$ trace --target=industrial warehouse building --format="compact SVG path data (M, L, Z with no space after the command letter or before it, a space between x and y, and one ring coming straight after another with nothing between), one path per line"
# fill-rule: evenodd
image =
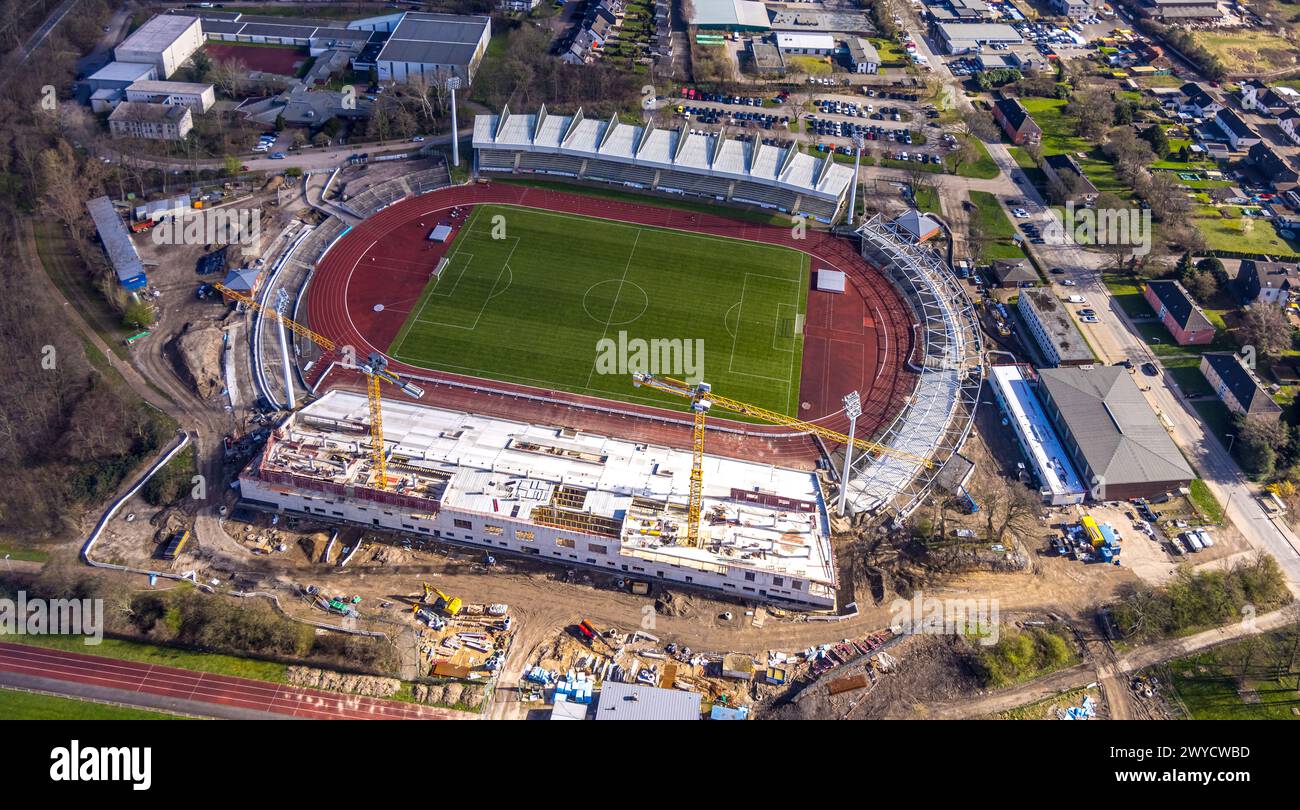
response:
M194 53L202 47L205 39L199 17L167 14L151 18L114 49L114 59L118 62L143 63L155 65L159 78L167 79Z
M764 32L770 30L769 14L763 3L752 0L692 0L689 25L705 30L715 30L753 32Z
M312 19L301 17L282 17L244 14L237 11L199 11L204 35L208 40L231 43L282 45L308 48L311 55L317 56L329 49L360 50L371 38L372 32L368 30L354 30L346 23L335 20Z
M1041 495L1045 503L1058 506L1083 503L1088 489L1079 475L1036 394L1032 382L1026 378L1019 367L1014 365L1004 365L991 367L989 378L994 395L1009 423L1023 453L1030 464Z
M126 227L122 219L113 208L112 202L106 195L87 201L87 209L95 226L97 234L121 286L128 290L139 290L147 285L145 268Z
M470 82L485 54L491 35L491 17L410 12L348 23L350 28L389 32L388 37L375 57L374 65L380 80L406 81L416 75L430 80L439 80L455 74L465 82ZM359 69L369 66L359 59L354 65Z
M152 63L124 62L111 62L86 78L86 82L92 91L109 90L123 90L135 82L157 79L159 74L156 66Z
M487 549L511 551L569 567L583 565L623 576L705 588L748 600L784 602L814 608L834 607L836 582L825 502L815 473L713 456L704 456L703 549L677 544L684 538L693 453L581 432L387 400L383 417L391 489L378 489L369 454L369 404L366 395L335 389L288 417L269 437L262 452L238 477L242 499L249 505L351 523Z
M687 127L671 130L625 124L615 116L608 120L586 119L580 110L573 116L549 115L544 108L537 114L476 115L473 140L476 172L537 173L757 206L806 215L827 223L836 220L844 209L853 177L852 168L833 161L748 139L731 139L722 134L691 134Z
M1013 26L1001 23L936 23L933 28L939 42L947 53L957 55L979 51L981 47L993 44L1019 45L1024 43L1024 39Z
M415 75L435 80L455 74L466 82L471 81L486 51L491 32L490 17L417 12L401 12L346 22L331 20L242 14L236 11L200 11L204 35L210 40L233 43L284 45L307 48L310 55L320 57L333 52L352 59L353 67L359 70L374 69L380 80L406 81Z
M1156 496L1185 487L1195 478L1195 474L1126 369L1118 366L1041 369L1038 393L1052 422L1068 451L1071 459L1095 500L1118 500Z

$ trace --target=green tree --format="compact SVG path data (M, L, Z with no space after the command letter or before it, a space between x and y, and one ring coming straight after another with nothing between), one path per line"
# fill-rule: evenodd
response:
M1151 146L1152 150L1158 159L1162 160L1166 158L1170 149L1169 141L1164 129L1159 123L1154 123L1141 132L1141 137Z

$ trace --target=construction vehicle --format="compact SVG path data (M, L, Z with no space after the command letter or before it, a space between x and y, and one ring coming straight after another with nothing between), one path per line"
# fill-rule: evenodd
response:
M422 583L424 590L424 596L421 604L432 605L433 610L440 612L452 617L456 616L462 611L463 603L459 597L451 597L440 590L432 587L427 583ZM418 611L419 605L417 604L415 610Z
M388 369L387 357L372 351L366 364L359 367L367 376L367 390L369 402L371 445L371 456L375 484L379 490L390 490L390 483L387 471L386 447L382 431L381 381L394 385L413 398L418 400L424 396L424 390ZM293 332L312 341L326 351L331 352L337 348L335 342L294 321L271 307L264 307L252 297L233 290L220 283L214 283L214 288L228 298L277 319Z
M913 461L930 468L933 462L923 457L900 451L866 440L841 434L821 426L736 400L714 394L709 383L703 382L692 384L671 378L637 372L632 375L635 387L643 386L691 400L691 409L694 415L693 434L693 459L690 482L688 525L685 543L688 547L703 548L703 541L699 532L703 490L702 467L704 451L706 414L715 406L729 411L818 436L829 441L854 447L867 453Z
M592 623L588 620L582 619L577 626L578 631L581 637L594 649L597 640L608 649L612 651L616 651L614 647Z
M175 560L179 556L190 537L190 531L187 529L182 529L173 533L170 537L167 543L160 552L160 558L164 560Z

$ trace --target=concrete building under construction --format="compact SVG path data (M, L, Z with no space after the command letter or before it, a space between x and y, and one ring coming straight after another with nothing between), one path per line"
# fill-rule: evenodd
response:
M249 505L485 548L504 549L562 565L594 567L629 579L660 580L709 589L745 600L786 602L811 608L834 608L836 581L825 503L815 473L714 456L705 456L701 548L684 545L692 453L572 430L385 400L383 421L390 489L379 489L369 455L368 401L365 395L334 389L290 417L270 436L263 451L239 477L242 496Z

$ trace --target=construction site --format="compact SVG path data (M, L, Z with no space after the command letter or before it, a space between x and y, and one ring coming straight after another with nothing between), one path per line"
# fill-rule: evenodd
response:
M633 579L665 580L749 598L779 601L826 609L835 605L835 570L824 503L815 474L712 456L703 458L702 543L685 544L693 460L691 453L595 435L391 401L385 404L385 436L392 449L385 465L394 486L387 492L373 486L377 472L361 445L368 437L366 397L334 389L294 415L271 434L258 461L239 477L241 495L246 504L295 514L333 518L407 534L507 550L573 565L597 567Z

